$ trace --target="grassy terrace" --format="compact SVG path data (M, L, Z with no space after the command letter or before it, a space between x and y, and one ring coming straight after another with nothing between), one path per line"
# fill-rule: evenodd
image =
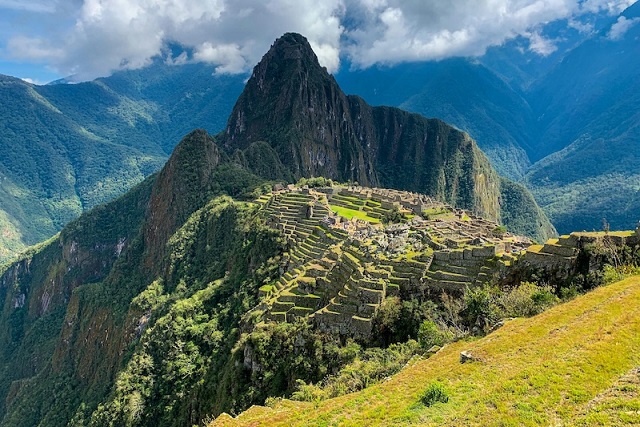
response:
M368 216L366 212L364 211L347 208L335 205L330 205L331 210L337 214L341 216L350 220L355 217L355 218L359 219L373 223L380 223L380 220L372 217Z
M598 232L577 232L571 233L577 236L594 237L603 237L607 235L607 234L612 236L621 237L630 237L635 234L635 230L624 230L622 231L614 231L606 232L602 231Z
M253 407L236 419L223 415L212 425L219 426L298 425L302 426L443 425L514 426L561 425L565 426L616 425L640 425L640 379L637 369L640 363L640 277L633 277L599 289L528 319L515 319L485 338L472 342L460 342L449 345L429 359L413 363L390 380L356 393L312 404L284 400L273 408ZM443 385L449 397L448 402L425 407L418 399L427 387L437 381ZM461 364L459 359L460 351L468 351L481 360Z

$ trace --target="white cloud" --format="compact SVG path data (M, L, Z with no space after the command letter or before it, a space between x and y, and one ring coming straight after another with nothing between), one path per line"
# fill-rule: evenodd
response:
M76 12L75 25L65 32L54 34L48 39L17 36L9 41L7 49L15 58L46 61L61 73L83 80L107 75L116 70L138 68L150 63L153 57L160 54L168 42L175 43L192 48L195 60L212 63L217 73L236 73L246 71L258 61L277 37L288 31L300 32L305 35L316 49L320 61L332 71L336 71L339 66L342 0L317 1L313 0L98 0L81 0L81 7ZM183 64L187 58L178 56ZM167 63L176 63L172 58Z
M288 31L299 32L307 37L323 65L333 72L339 68L341 55L348 57L355 66L364 67L379 63L437 59L453 56L472 56L482 54L487 48L519 35L529 38L531 51L544 55L554 50L554 41L543 38L541 29L546 23L561 19L576 19L587 13L599 12L616 13L631 4L632 0L458 0L450 2L439 0L99 0L60 0L50 3L39 0L26 0L33 10L50 5L55 9L53 13L40 15L49 19L46 39L30 33L15 34L7 43L7 51L18 59L44 62L64 75L74 74L79 79L88 79L109 74L115 70L141 67L149 64L153 57L165 52L168 42L188 47L192 55L164 56L168 64L180 64L192 60L210 62L217 73L235 73L247 71L258 61L277 37ZM0 0L0 7L19 7L19 0ZM72 19L73 25L62 31L56 23Z
M29 59L37 61L50 61L54 62L65 56L64 49L60 48L51 47L45 40L37 38L32 38L24 36L17 36L9 40L7 47L9 51L13 52L13 56L19 59Z
M28 78L28 77L26 78L20 78L24 81L31 84L36 85L44 85L47 83L36 79Z
M573 19L569 19L568 23L568 27L572 28L576 30L581 33L585 33L588 34L593 32L594 30L594 26L593 24L588 22L584 23L572 18Z
M221 64L216 67L215 71L218 73L230 73L228 74L240 73L247 69L247 61L240 47L236 44L230 44L213 46L210 42L204 42L196 51L194 57L198 61L207 62L217 64Z
M530 50L536 53L541 56L547 56L556 51L557 47L554 43L554 41L544 37L538 32L534 32L529 35L529 46Z
M610 9L621 3L628 5L628 0L613 1L591 0L584 2L576 0L458 0L454 2L444 2L440 0L350 0L351 15L359 15L359 26L347 30L346 35L349 41L348 50L356 66L367 67L376 63L390 63L405 61L439 59L451 56L474 56L483 54L487 47L500 44L518 34L529 38L531 50L542 55L548 55L556 48L553 41L541 36L540 29L544 24L557 20L580 16L589 11Z
M610 15L617 15L625 9L635 3L638 0L585 0L581 6L581 9L588 12L596 13L601 11L605 11Z
M636 18L628 19L621 15L616 22L612 25L610 30L607 36L610 40L618 40L624 37L624 36L629 29L639 22L640 22L640 18Z

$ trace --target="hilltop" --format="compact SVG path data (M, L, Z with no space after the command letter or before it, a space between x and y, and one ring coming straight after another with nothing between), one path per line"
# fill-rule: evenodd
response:
M488 219L503 223L511 230L543 241L555 234L555 230L524 187L499 176L473 140L466 134L437 119L429 119L391 107L371 107L359 97L345 95L331 75L319 63L307 40L299 34L286 34L277 40L257 66L233 109L226 130L220 135L220 144L239 158L248 169L268 179L322 176L343 182L355 182L367 186L377 186L424 193L458 208L467 209Z

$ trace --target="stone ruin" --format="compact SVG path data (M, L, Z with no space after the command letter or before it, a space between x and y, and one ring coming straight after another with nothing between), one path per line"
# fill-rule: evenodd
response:
M287 240L289 249L283 258L280 277L277 282L261 287L263 301L260 307L267 321L291 321L300 317L308 318L321 330L365 340L369 338L372 331L372 320L385 298L398 294L409 295L423 293L461 293L468 287L480 285L502 275L517 262L537 268L569 269L575 262L579 248L590 236L573 234L550 240L543 245L533 245L530 239L504 232L495 223L437 201L425 195L403 191L355 186L338 186L323 188L300 188L290 185L258 198L268 225L280 229ZM408 220L403 223L382 224L382 220L392 211L398 211ZM352 213L352 217L337 215L336 211Z

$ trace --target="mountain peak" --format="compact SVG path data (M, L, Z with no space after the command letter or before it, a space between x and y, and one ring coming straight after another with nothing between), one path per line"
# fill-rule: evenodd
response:
M315 74L321 80L331 78L325 68L320 65L317 57L307 39L302 35L295 33L286 33L275 41L269 50L255 67L247 86L248 90L257 85L261 95L267 95L269 89L276 89L291 82L297 76Z
M265 56L266 57L274 53L281 53L285 59L299 59L305 57L311 57L317 60L317 58L310 44L306 38L300 34L296 33L285 33L275 41Z
M274 71L281 67L291 71L297 69L313 69L324 73L328 76L326 68L321 66L316 55L307 39L303 36L297 33L285 33L273 43L271 47L254 70L254 72L264 70Z

